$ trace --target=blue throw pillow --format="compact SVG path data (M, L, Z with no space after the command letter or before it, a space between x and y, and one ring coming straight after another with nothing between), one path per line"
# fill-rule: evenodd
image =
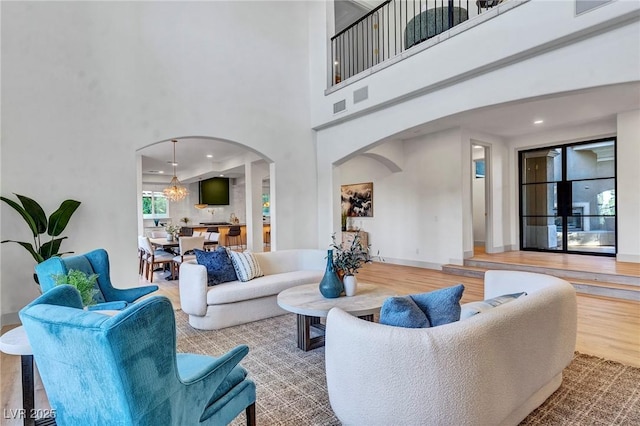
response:
M207 270L208 282L210 286L226 282L237 280L236 272L225 248L220 247L213 251L205 251L197 249L194 250L197 263L205 266Z
M464 289L464 285L460 284L455 286L424 293L409 296L415 303L425 314L429 322L432 327L454 322L460 320L461 308L459 302L462 296Z
M387 325L409 328L426 328L430 327L429 321L424 313L408 295L403 297L391 297L386 299L383 304L380 312L379 323Z

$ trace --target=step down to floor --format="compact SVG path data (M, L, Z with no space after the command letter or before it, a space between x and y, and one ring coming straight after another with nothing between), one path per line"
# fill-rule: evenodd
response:
M442 272L454 275L462 276L472 278L484 278L484 274L487 268L476 267L460 265L447 264L442 266Z
M535 267L526 265L508 264L495 262L473 261L474 266L466 265L458 265L448 264L442 266L442 271L449 274L474 278L484 278L484 273L490 269L513 270L519 270L529 272L541 273L558 277L566 280L572 284L578 293L640 302L640 280L636 277L630 277L607 274L587 273L579 271L570 271L553 268ZM611 281L623 281L632 282L632 284L613 282ZM579 278L584 276L588 276L598 278L594 279ZM610 281L605 280L611 277L615 278ZM477 266L481 263L484 266Z
M464 261L464 265L467 266L489 269L515 270L542 273L559 277L567 280L572 279L580 280L599 281L605 283L623 284L638 287L640 290L640 278L636 276L608 273L604 273L565 269L518 264L468 259Z

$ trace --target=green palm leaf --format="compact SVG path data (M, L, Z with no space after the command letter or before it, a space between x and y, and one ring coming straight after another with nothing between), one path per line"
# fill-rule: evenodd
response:
M0 199L9 205L17 211L22 217L28 225L32 232L34 238L39 234L38 227L35 220L31 216L24 208L14 201L1 196Z
M57 238L65 229L71 217L81 203L74 200L65 200L56 211L52 213L48 219L42 207L34 200L23 195L15 194L22 205L12 200L5 197L0 197L0 199L17 211L27 224L33 235L33 244L31 243L9 240L0 241L0 243L12 242L20 245L28 251L38 264L51 257L58 256L74 252L60 252L61 242L68 237ZM41 242L41 236L46 233L51 236L51 240L44 243Z
M0 242L2 243L11 242L16 243L20 245L26 249L30 253L37 263L42 263L45 259L45 258L33 248L33 245L29 243L11 240L4 240Z
M54 237L60 235L64 230L73 214L80 205L80 201L70 200L65 200L61 205L55 212L50 215L47 234Z
M53 239L43 244L42 245L39 250L41 256L45 259L55 256L59 255L58 251L59 251L61 244L62 240L69 238L65 236L61 238Z
M41 206L34 200L28 197L19 194L15 194L28 214L32 217L36 224L37 228L38 234L41 234L45 232L47 228L47 218L45 213Z

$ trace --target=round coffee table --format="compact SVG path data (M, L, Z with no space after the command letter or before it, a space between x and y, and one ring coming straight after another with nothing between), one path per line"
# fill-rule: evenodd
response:
M398 294L391 290L366 283L358 282L357 294L351 297L327 298L323 297L319 291L319 284L310 284L298 286L285 290L278 294L277 302L280 307L286 310L297 314L297 332L298 348L307 351L323 346L325 339L324 333L325 325L320 322L320 318L325 318L331 308L337 307L355 316L372 322L374 314L379 313L384 300ZM320 335L311 338L311 328L318 330Z

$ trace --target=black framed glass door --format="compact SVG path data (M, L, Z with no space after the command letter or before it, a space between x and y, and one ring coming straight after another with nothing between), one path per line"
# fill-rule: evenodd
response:
M610 138L520 152L520 249L525 250L534 250L609 255L615 255L616 251L615 138Z

